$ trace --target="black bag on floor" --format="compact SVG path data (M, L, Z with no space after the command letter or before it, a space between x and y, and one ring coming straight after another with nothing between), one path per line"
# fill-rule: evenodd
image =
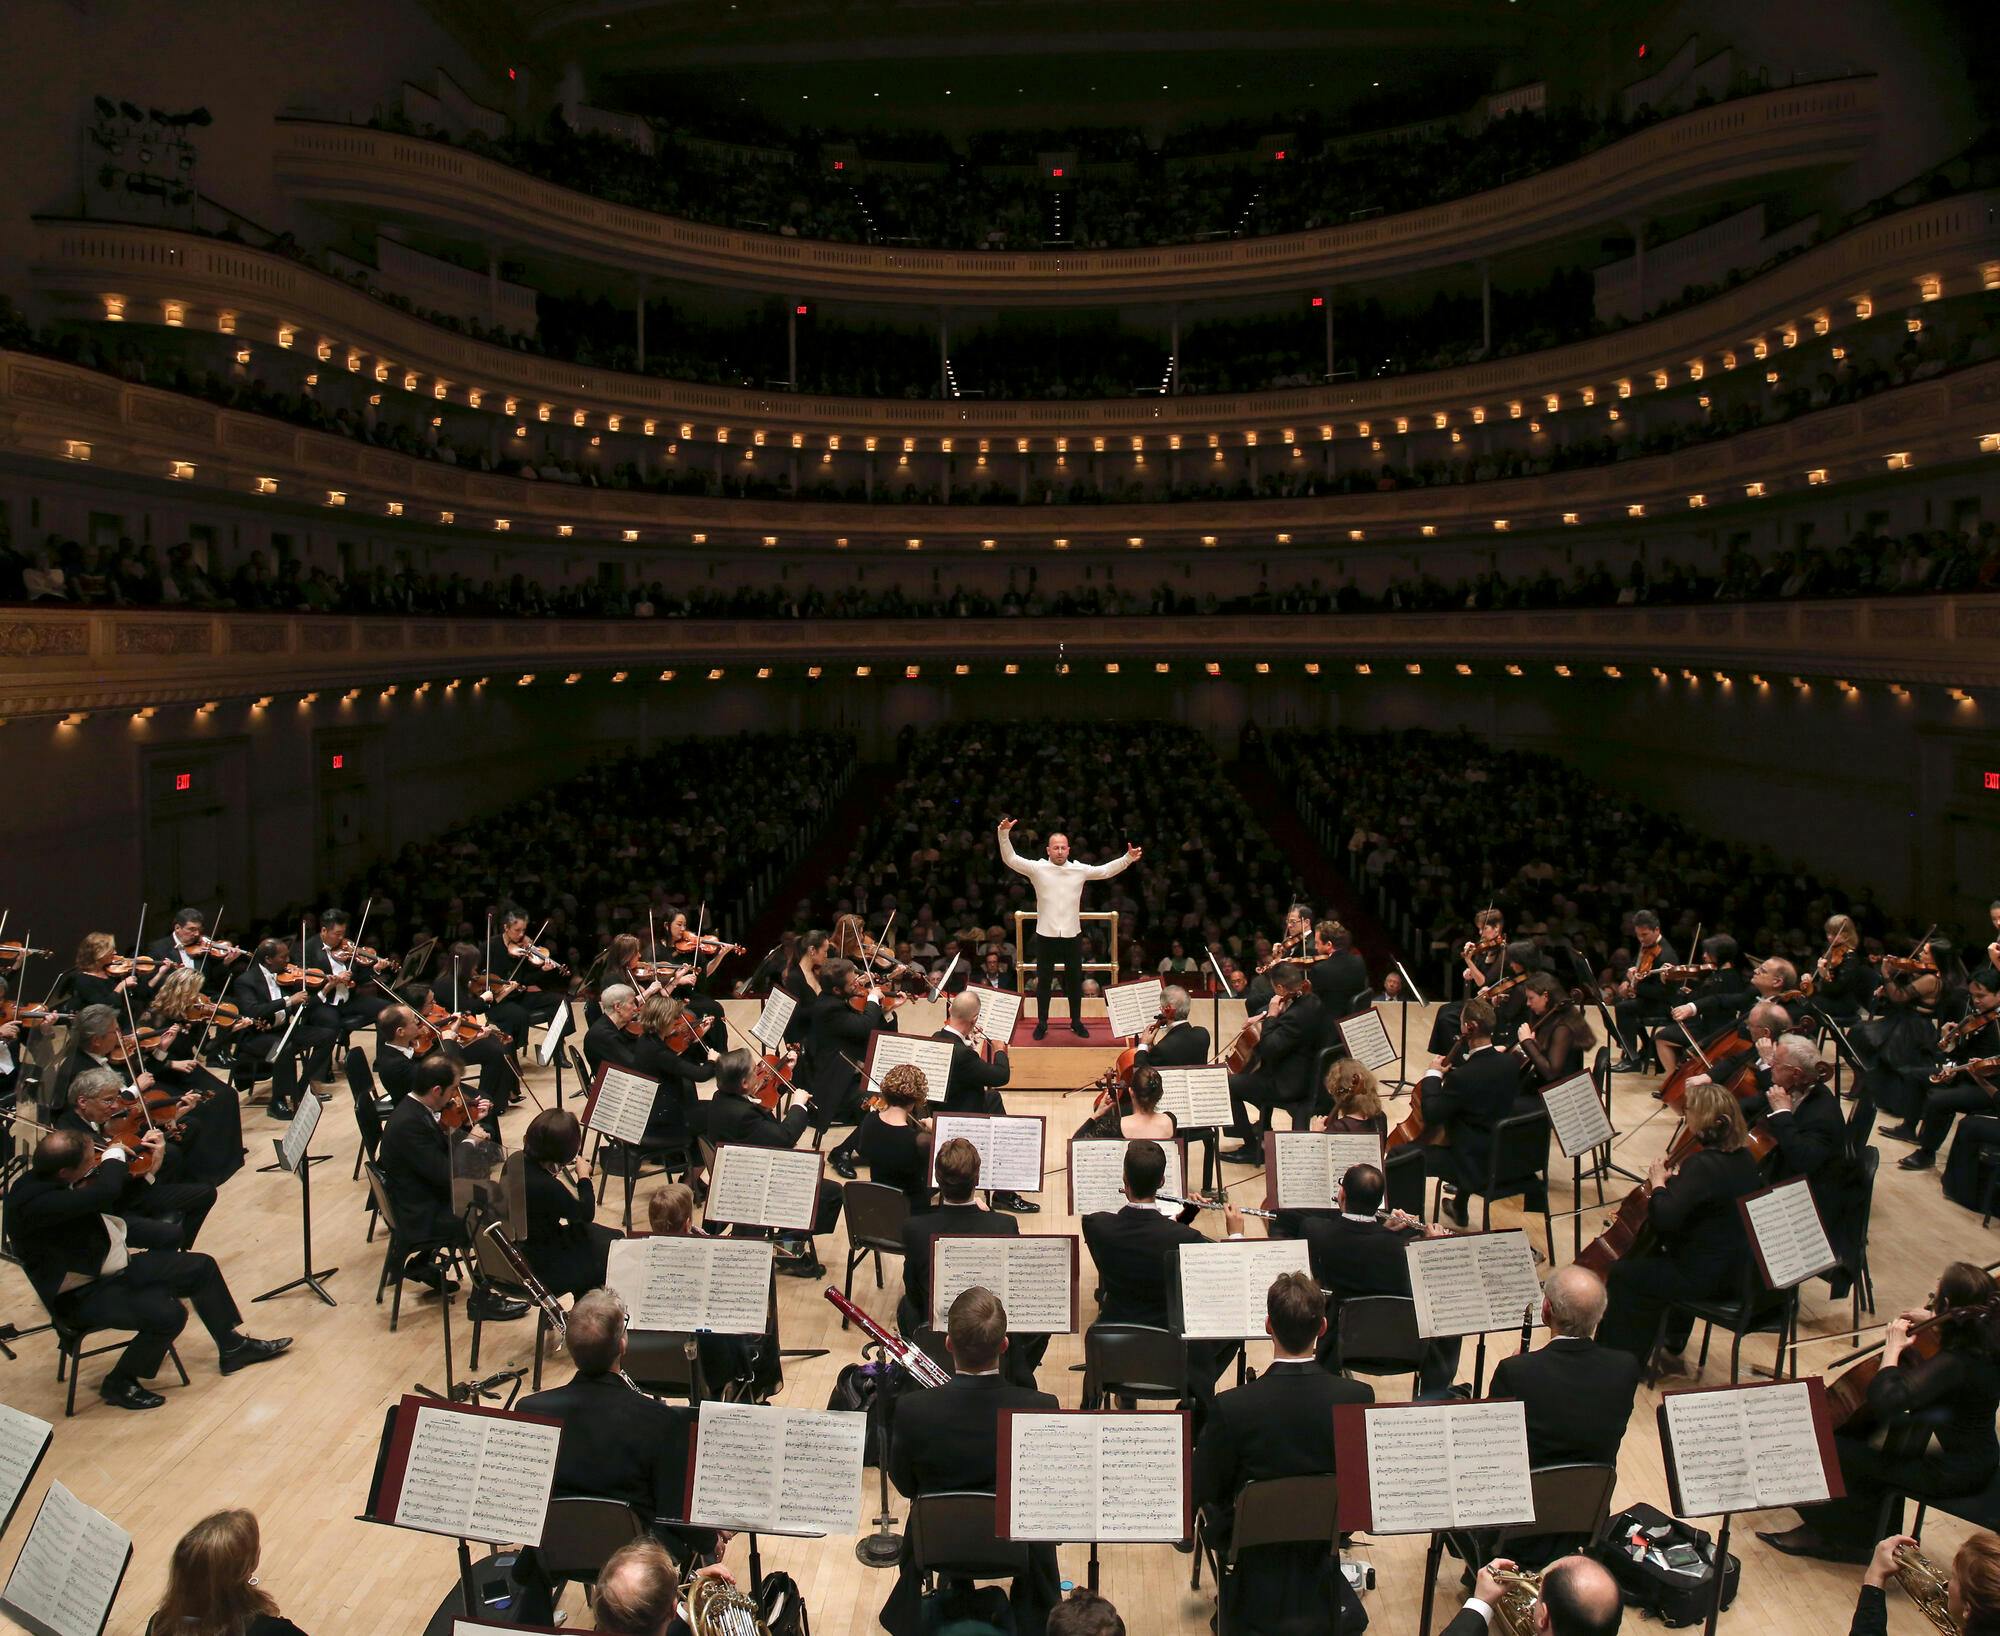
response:
M1591 1555L1605 1567L1619 1586L1624 1603L1656 1617L1671 1628L1704 1622L1715 1594L1714 1543L1711 1534L1642 1502L1611 1518L1602 1541L1591 1549ZM1729 1608L1739 1589L1740 1560L1731 1553L1724 1566L1722 1608ZM1631 1548L1635 1531L1642 1533L1649 1548L1642 1561L1634 1558Z

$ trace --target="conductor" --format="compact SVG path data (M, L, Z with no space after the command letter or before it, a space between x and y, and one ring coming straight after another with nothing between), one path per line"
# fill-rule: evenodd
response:
M1082 1037L1088 1034L1080 1014L1083 981L1079 910L1085 883L1118 875L1142 857L1142 848L1128 845L1123 856L1105 864L1087 865L1071 861L1069 838L1060 832L1048 836L1046 860L1023 859L1014 849L1010 834L1017 820L1003 817L997 828L1002 862L1011 870L1029 878L1035 887L1037 908L1036 955L1037 1019L1033 1038L1044 1039L1048 1026L1048 1005L1056 963L1061 962L1072 1032Z

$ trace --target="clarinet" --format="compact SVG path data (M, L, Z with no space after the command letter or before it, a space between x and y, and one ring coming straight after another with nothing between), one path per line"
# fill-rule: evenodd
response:
M921 1387L938 1387L948 1383L950 1375L918 1347L890 1334L833 1286L829 1285L823 1289L824 1296L843 1316L859 1326L869 1339L881 1346L887 1359L895 1364Z
M1534 1326L1535 1307L1533 1302L1524 1303L1524 1313L1521 1331L1521 1341L1520 1352L1525 1355L1530 1349L1532 1333Z
M1156 1202L1183 1208L1191 1206L1204 1210L1220 1211L1233 1207L1225 1202L1207 1199L1187 1199L1159 1192L1155 1197ZM1276 1220L1279 1212L1263 1208L1244 1206L1234 1206L1242 1216L1268 1220Z

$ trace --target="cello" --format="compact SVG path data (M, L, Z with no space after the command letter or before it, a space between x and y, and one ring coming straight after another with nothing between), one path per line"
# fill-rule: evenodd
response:
M1422 1108L1422 1077L1411 1088L1411 1107L1406 1117L1389 1132L1384 1148L1385 1153L1412 1142L1428 1146L1448 1146L1449 1132L1445 1126L1427 1127ZM1463 1035L1449 1049L1441 1065L1441 1071L1449 1071L1464 1047L1465 1039Z
M1831 1430L1857 1436L1872 1420L1868 1401L1869 1388L1881 1371L1884 1342L1879 1340L1842 1361L1852 1364L1825 1384ZM1922 1361L1936 1357L1942 1346L1941 1324L1950 1319L1983 1317L1989 1322L2000 1321L2000 1296L1976 1305L1931 1312L1931 1316L1909 1325L1908 1346ZM2000 1269L1999 1261L1983 1268L1989 1275ZM1934 1292L1930 1304L1934 1307L1937 1298Z

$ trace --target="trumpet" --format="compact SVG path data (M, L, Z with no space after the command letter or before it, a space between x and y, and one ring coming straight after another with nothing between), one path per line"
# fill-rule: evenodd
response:
M1896 1551L1896 1577L1911 1600L1939 1632L1947 1636L1962 1636L1959 1627L1949 1609L1949 1573L1914 1546L1903 1546Z
M689 1583L685 1600L688 1626L695 1636L770 1636L770 1628L757 1601L724 1579L709 1576L695 1578Z
M1504 1636L1534 1636L1532 1609L1539 1596L1541 1573L1527 1570L1492 1570L1502 1586L1502 1595L1494 1610L1493 1627Z

